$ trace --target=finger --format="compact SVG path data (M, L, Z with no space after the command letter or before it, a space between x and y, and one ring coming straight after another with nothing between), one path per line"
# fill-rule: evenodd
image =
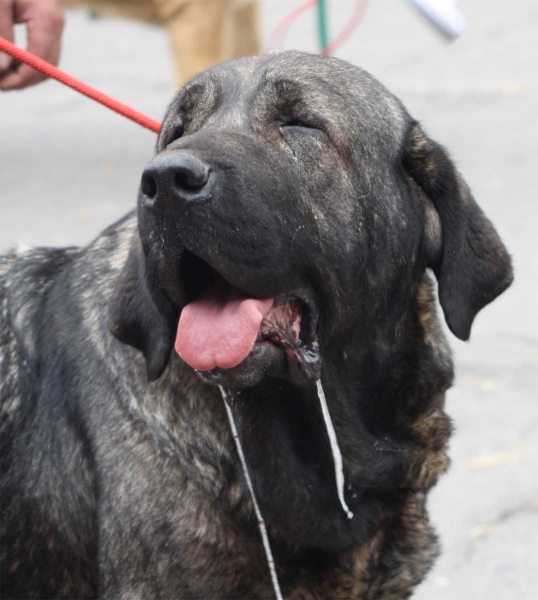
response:
M6 91L20 89L37 83L45 78L44 75L27 65L23 64L17 70L9 72L0 79L0 89Z
M13 0L0 0L0 36L13 43L14 36L13 25ZM12 62L12 58L10 55L0 52L0 74L11 66Z
M58 63L60 53L61 39L64 26L64 15L61 4L57 4L55 9L39 17L37 16L28 20L28 50L43 59L55 65Z

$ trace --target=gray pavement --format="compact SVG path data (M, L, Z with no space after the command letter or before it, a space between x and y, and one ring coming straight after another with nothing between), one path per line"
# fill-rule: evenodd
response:
M404 0L378 0L371 3L361 27L338 55L369 70L399 96L435 139L448 146L482 206L495 223L514 256L517 281L512 289L479 316L468 345L451 338L457 361L457 385L448 395L447 408L457 428L451 446L452 468L431 495L430 508L444 547L442 557L415 597L419 600L475 599L479 600L538 598L538 321L536 314L538 291L538 205L536 194L538 131L538 1L464 0L460 3L471 23L468 33L453 45L443 41ZM27 91L0 95L0 249L19 242L31 245L83 244L133 206L141 170L151 155L155 136L52 81ZM173 92L171 60L165 35L160 29L131 22L90 20L84 13L71 14L66 29L62 66L72 74L160 119ZM309 14L291 29L286 46L315 51L315 15ZM268 34L281 16L299 2L287 0L264 0L264 31ZM353 0L331 0L331 28L336 31L350 12Z

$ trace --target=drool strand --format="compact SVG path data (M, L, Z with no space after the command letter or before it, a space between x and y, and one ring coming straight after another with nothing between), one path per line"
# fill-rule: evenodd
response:
M320 379L317 379L317 389L323 415L331 447L335 471L337 491L340 503L349 520L353 518L353 514L349 509L344 498L344 483L343 462L337 439L328 408L325 396Z
M277 600L283 600L277 575L266 526L257 502L254 490L236 426L232 410L227 400L228 395L222 386L218 385L220 390L226 410L232 433L247 484L253 504L263 544L275 594Z

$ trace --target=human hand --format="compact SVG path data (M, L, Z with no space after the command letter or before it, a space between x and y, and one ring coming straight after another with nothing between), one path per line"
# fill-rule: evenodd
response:
M13 42L15 23L26 23L28 39L28 50L46 61L56 65L59 59L61 43L61 37L64 25L64 14L61 0L0 0L0 36ZM0 52L0 89L4 91L23 88L37 83L46 78L43 74L24 64L20 64L8 55Z

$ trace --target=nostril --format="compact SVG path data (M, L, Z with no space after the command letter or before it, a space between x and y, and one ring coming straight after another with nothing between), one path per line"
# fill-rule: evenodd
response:
M148 174L143 174L141 181L141 189L144 194L151 199L155 197L157 193L157 185L155 180L152 176Z
M209 168L200 166L201 167L195 169L193 168L185 168L177 171L174 180L175 185L177 188L189 191L197 191L204 187L208 181L209 177Z

